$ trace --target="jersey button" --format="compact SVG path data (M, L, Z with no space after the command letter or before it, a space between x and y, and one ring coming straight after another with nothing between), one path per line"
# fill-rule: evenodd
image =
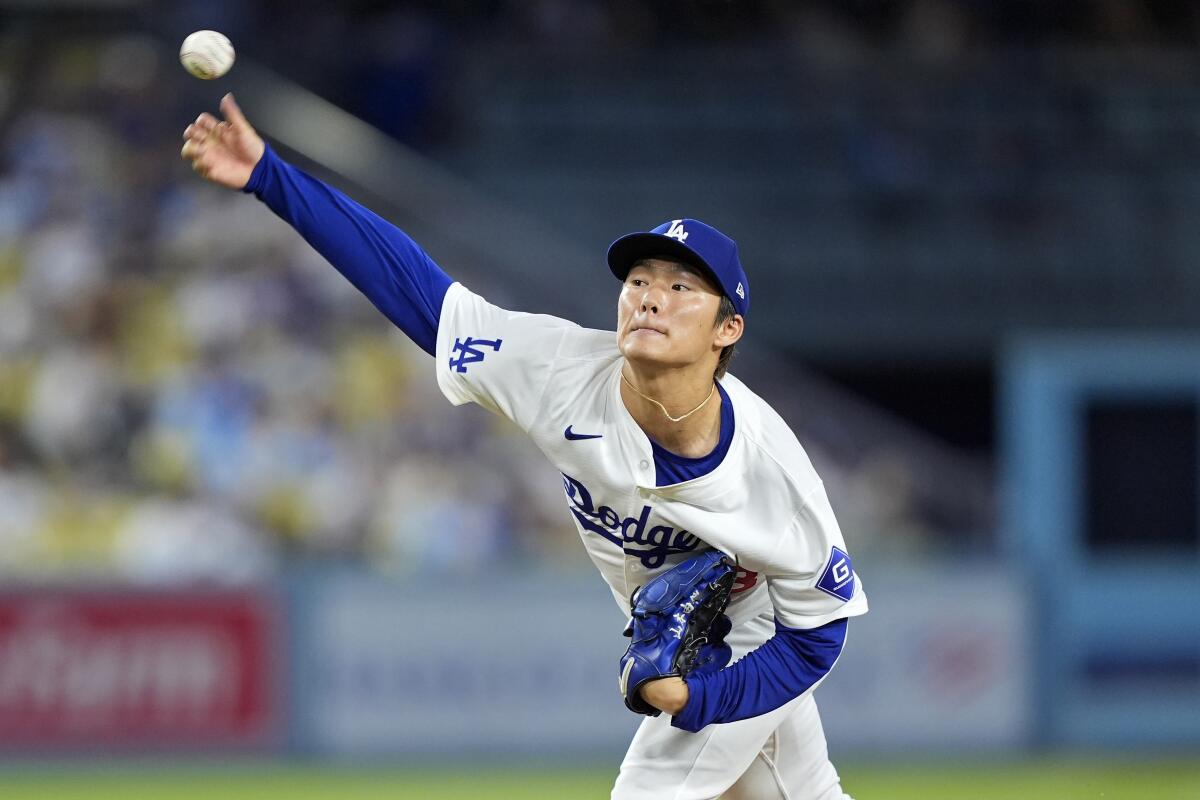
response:
M649 466L649 462L645 460L642 460L639 465L642 470L644 471L648 470Z

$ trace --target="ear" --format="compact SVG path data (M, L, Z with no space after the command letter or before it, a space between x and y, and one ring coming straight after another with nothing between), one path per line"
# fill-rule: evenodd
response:
M722 349L736 343L742 336L744 332L744 318L739 313L726 320L715 328L713 344L715 348Z

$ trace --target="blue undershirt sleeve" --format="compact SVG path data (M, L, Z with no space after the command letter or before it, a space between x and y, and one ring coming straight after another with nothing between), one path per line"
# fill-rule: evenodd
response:
M828 673L841 652L846 637L847 619L840 619L817 628L808 630L788 628L775 620L776 634L732 665L713 673L691 675L685 678L689 692L689 698L683 710L672 718L671 725L694 733L712 723L725 723L761 715L780 707L809 689Z
M453 281L414 241L398 228L331 187L284 161L268 146L242 191L254 194L275 213L290 224L323 256L348 279L390 320L430 355L435 355L438 323L444 298Z

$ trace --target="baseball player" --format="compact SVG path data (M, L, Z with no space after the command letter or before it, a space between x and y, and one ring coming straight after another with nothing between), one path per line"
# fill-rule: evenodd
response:
M500 309L451 278L403 232L339 192L285 162L263 143L229 94L221 102L224 121L205 113L185 129L182 154L198 173L214 183L253 194L292 226L424 350L435 357L438 386L453 404L474 402L520 425L563 476L567 505L583 544L627 616L634 591L687 559L715 548L737 562L738 572L726 610L732 662L724 668L643 682L638 692L651 714L639 725L611 793L622 800L730 798L846 799L828 753L812 690L832 668L844 644L848 617L865 613L868 605L819 477L789 427L767 404L725 370L750 308L750 287L733 240L702 222L684 217L616 240L608 251L608 266L621 283L615 332L585 329L563 319Z

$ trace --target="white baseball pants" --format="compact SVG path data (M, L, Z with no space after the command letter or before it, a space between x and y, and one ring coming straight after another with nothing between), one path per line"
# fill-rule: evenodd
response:
M645 719L638 729L624 759L611 796L613 800L845 800L852 799L841 790L840 779L828 756L825 738L812 690L768 714L735 722L711 725L694 734L671 727L667 714ZM763 642L775 632L771 615L763 615L736 629L727 639L736 659Z

